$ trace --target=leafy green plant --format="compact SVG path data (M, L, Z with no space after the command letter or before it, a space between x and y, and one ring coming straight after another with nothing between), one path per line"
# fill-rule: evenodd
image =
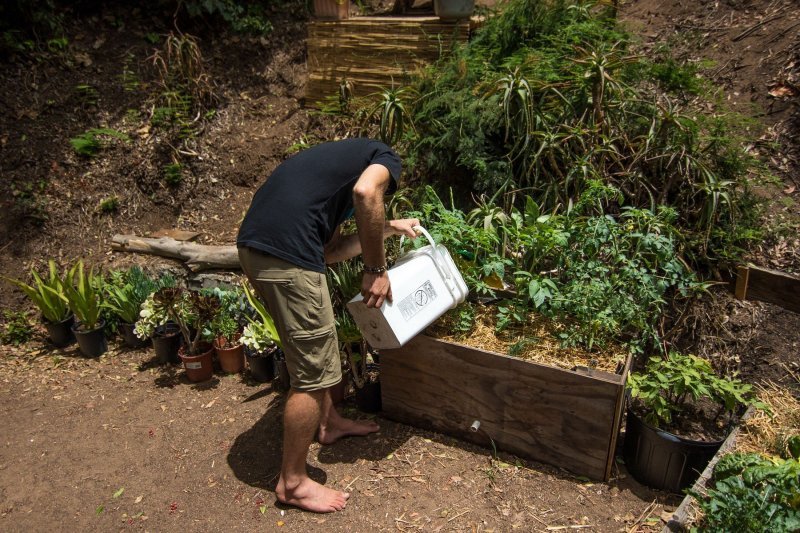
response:
M248 315L249 304L243 291L239 285L228 289L218 287L205 291L220 301L219 311L209 325L208 337L222 341L221 348L230 348L240 343L241 332Z
M32 339L34 331L32 326L29 321L26 313L19 311L4 310L3 313L4 322L2 331L0 331L0 344L11 345L18 346L27 342Z
M63 289L70 308L75 315L81 329L86 330L93 330L98 326L101 316L104 298L103 292L104 282L102 276L95 273L93 268L86 271L82 260L79 260L67 273Z
M130 139L126 134L110 128L93 128L69 140L77 154L88 157L95 157L103 147L101 140L103 136L113 137L128 142Z
M645 421L657 428L674 423L676 417L697 415L692 406L703 399L709 400L716 408L716 412L710 414L710 420L717 422L723 414L729 422L735 416L738 409L752 405L762 408L767 408L764 404L758 401L752 386L734 378L722 378L717 376L708 360L692 355L684 355L674 352L665 358L655 357L649 359L643 372L630 373L628 381L631 397L645 412Z
M75 86L75 91L84 106L96 106L99 98L99 95L97 91L92 85L88 84L79 84Z
M198 17L207 15L218 16L226 22L234 32L263 36L269 34L273 28L264 11L263 5L257 2L237 2L233 0L189 0L180 3L180 7L184 8L190 17Z
M54 260L48 262L49 269L46 277L40 276L35 270L31 269L31 275L34 281L33 286L21 281L3 276L2 278L21 289L36 306L46 320L52 323L58 323L68 318L70 314L65 286L69 283L70 277L69 273L62 277L58 272L58 269Z
M370 115L379 117L379 135L381 140L389 145L393 145L399 141L405 131L407 123L413 125L410 120L406 107L406 102L413 93L412 89L408 87L386 89L381 92L379 101L374 107Z
M711 486L704 495L694 491L690 492L703 512L701 524L702 531L717 533L732 531L765 532L800 530L800 463L797 455L787 458L767 458L753 453L734 453L722 457L715 466Z
M151 277L138 266L133 266L126 271L114 271L110 273L109 280L104 286L105 293L104 306L115 314L121 320L126 323L133 324L137 322L142 307L147 297L163 287L173 287L177 284L175 278L170 274L164 274L155 279Z
M175 187L179 186L182 182L183 178L182 171L182 165L179 163L171 163L164 166L164 179L166 184L171 187Z
M97 209L100 213L105 214L109 214L118 211L119 207L119 199L116 195L112 195L114 196L107 197L101 200L98 205Z
M255 312L253 317L248 317L248 324L244 329L240 340L245 346L258 353L266 351L275 346L281 347L282 345L273 320L263 303L257 297L250 286L246 284L243 287L245 295L250 305Z
M156 327L171 321L178 325L184 340L185 351L187 355L198 355L204 347L203 342L208 340L209 327L219 311L220 304L219 299L214 296L178 287L164 287L147 297L144 303L134 330L138 338L147 338L153 334Z

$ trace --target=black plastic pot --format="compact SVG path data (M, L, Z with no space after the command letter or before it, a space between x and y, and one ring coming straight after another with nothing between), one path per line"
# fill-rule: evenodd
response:
M376 413L381 411L382 408L380 380L372 381L366 378L364 386L360 388L356 388L355 397L357 407L360 411L368 413ZM378 365L372 364L367 364L367 374L373 373L378 371Z
M59 322L55 323L50 322L44 319L44 323L47 330L51 342L58 348L63 348L76 342L76 338L71 327L75 324L74 315L70 315L69 317Z
M679 493L693 484L722 445L723 440L705 442L688 440L668 432L653 427L646 423L629 408L627 413L626 430L623 451L626 467L634 478L641 483L655 489L667 490Z
M81 324L77 323L72 326L72 330L78 343L80 352L86 357L94 358L98 357L107 351L107 343L104 329L105 325L105 321L100 321L96 327L90 330L83 330Z
M178 324L169 323L164 325L156 327L152 340L152 344L157 357L161 364L177 364L181 362L178 352L182 342L182 338Z
M141 348L147 345L150 339L140 339L134 332L135 325L131 323L120 322L118 325L125 346L132 348Z
M285 355L280 349L276 349L274 357L275 369L274 371L275 375L275 383L274 385L275 389L285 392L289 390L291 386L289 374L285 359Z
M252 376L255 380L264 383L271 382L275 377L275 353L279 350L275 347L272 351L258 353L246 348L245 353L249 369Z

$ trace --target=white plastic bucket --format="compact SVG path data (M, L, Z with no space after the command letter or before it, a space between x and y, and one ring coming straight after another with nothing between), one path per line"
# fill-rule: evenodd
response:
M422 233L431 244L409 252L400 258L388 272L393 298L392 302L385 301L380 308L368 308L363 302L363 297L359 294L350 301L347 306L366 341L374 348L399 348L447 311L464 301L468 293L468 288L447 249L442 245L436 245L429 233L423 228L418 226L413 229Z

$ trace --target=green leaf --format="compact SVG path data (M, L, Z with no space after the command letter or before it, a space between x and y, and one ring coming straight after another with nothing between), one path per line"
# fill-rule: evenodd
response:
M125 487L121 487L113 494L113 498L115 499L120 497L123 493L125 489L123 488Z
M104 507L105 506L101 505L97 507L95 513L96 511L96 515L99 515L103 513L104 511Z

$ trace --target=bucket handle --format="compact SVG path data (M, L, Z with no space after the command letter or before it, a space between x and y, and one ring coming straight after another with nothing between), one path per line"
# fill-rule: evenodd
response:
M444 277L448 279L452 279L452 275L448 266L437 247L435 241L428 231L421 226L412 226L412 230L423 234L430 244L436 257L434 262L437 268ZM405 239L404 233L400 238L400 242L399 244L401 250Z

